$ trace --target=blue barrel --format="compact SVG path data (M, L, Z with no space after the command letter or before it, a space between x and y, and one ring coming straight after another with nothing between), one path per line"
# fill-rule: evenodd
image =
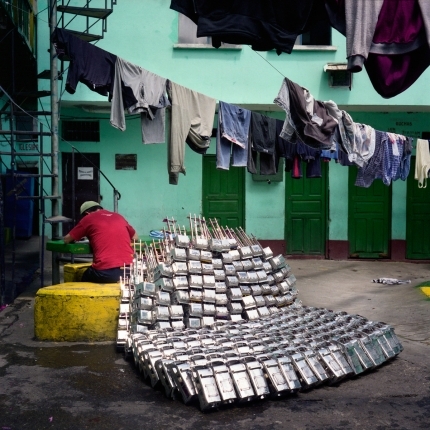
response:
M13 177L8 175L12 172L9 169L7 172L5 186L5 216L4 220L5 226L11 228L15 225L15 236L18 238L28 238L32 236L34 205L34 199L19 199L19 197L26 196L34 197L34 177L15 177L15 188L13 185ZM14 203L16 200L16 205L15 220L14 217ZM18 173L26 173L24 172L15 172Z

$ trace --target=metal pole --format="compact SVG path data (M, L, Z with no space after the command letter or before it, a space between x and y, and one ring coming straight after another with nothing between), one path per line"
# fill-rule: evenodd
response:
M13 196L12 203L12 226L11 230L12 246L11 255L12 253L11 280L11 286L12 287L11 296L12 302L15 298L15 274L16 252L16 230L17 198L16 179L15 172L16 174L15 165L15 147L14 136L12 132L10 142L11 148L11 167L10 171L11 183L12 184L10 192ZM12 131L14 130L14 121L13 117L14 113L14 109L13 103L11 103L10 118L10 126Z
M118 206L119 194L118 192L114 187L113 191L114 197L113 195L114 199L114 212L118 213Z
M40 251L39 256L40 254L40 276L41 288L45 287L44 286L44 261L45 249L44 251L45 243L45 200L43 194L43 177L44 165L43 155L44 151L43 144L43 125L44 124L40 123L40 152L41 154L39 158L40 170L39 174L40 180L39 186L40 188L39 192L40 198L40 208L42 223L41 242Z
M75 211L76 200L75 179L75 153L75 149L76 148L72 147L72 156L71 165L72 163L71 171L72 191L72 199L71 203L72 211L72 222L74 228L76 222Z
M52 133L51 138L52 172L51 194L52 196L52 212L51 216L59 216L59 200L55 197L59 195L58 160L58 150L59 152L58 135L59 109L58 104L58 84L57 80L58 76L56 51L52 41L52 35L57 25L57 11L56 0L49 0L50 14L50 65L51 113L51 129ZM57 259L57 253L52 251L52 278L53 284L58 284L60 281L59 266L55 260ZM58 238L59 234L59 223L51 223L52 233L52 238Z
M5 246L4 223L4 202L3 189L0 183L0 306L5 304L5 290L6 286L5 273Z
M73 146L72 151L72 172L71 176L72 184L72 224L73 228L76 224L75 209L76 200L75 202L76 197L75 182L75 149ZM74 257L73 253L71 259L72 261L70 262L74 263Z

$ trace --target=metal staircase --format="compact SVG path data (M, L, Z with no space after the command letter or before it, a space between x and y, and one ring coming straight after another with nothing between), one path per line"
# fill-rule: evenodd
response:
M62 14L59 23L61 28L67 28L77 16L85 17L85 31L75 30L69 30L75 35L88 42L92 42L97 41L103 38L103 34L107 31L107 18L113 11L113 7L116 3L116 0L104 0L104 8L100 8L90 7L91 0L87 1L85 5L81 7L75 6L70 6L68 1L66 6L63 0L61 5L57 5L57 11ZM97 26L97 23L101 25L102 34L98 34L90 33L90 29ZM66 17L70 20L66 23Z
M53 239L59 236L59 225L64 219L59 214L60 199L58 159L59 147L58 129L59 113L58 81L62 79L64 68L63 61L59 72L54 46L50 44L50 69L37 74L36 51L36 18L30 2L26 0L16 0L12 3L4 0L0 0L0 56L4 58L2 47L10 56L11 69L0 68L0 139L1 144L0 162L6 170L4 177L9 177L8 183L12 184L9 191L14 196L13 203L7 210L12 212L13 223L11 230L12 273L10 283L5 280L5 218L4 195L1 201L0 212L0 305L14 300L16 291L14 272L17 207L18 202L24 200L34 201L42 220L41 271L41 283L43 287L43 268L44 230L45 223L51 223ZM50 34L57 27L64 28L85 41L97 43L107 30L107 19L113 11L116 0L62 0L60 5L58 0L48 0ZM34 181L35 193L23 193L19 186L23 180ZM51 111L38 110L38 102L41 97L51 97ZM38 89L38 79L50 79L50 91ZM22 172L16 167L38 165L37 173ZM52 201L51 217L45 217L45 200ZM40 116L50 117L47 129L37 123ZM51 182L51 189L48 193L43 186L45 179ZM53 273L53 283L59 283L59 273ZM9 129L3 130L5 122L2 118L8 119ZM50 150L46 148L48 143L50 137ZM20 150L20 145L28 150ZM53 260L58 257L53 252Z

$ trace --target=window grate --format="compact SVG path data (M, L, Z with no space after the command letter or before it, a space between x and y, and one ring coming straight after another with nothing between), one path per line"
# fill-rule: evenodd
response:
M62 137L67 141L96 142L100 142L100 126L99 121L70 121L62 120Z
M323 46L327 46L331 45L331 27L329 22L323 21L317 21L314 25L310 30L302 34L297 38L296 43L298 45L312 46L316 45Z

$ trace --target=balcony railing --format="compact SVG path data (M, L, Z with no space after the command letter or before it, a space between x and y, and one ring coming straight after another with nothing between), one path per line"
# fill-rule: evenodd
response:
M37 0L0 0L0 10L3 9L6 13L10 20L17 29L33 54L34 56L36 53L36 19L35 15L37 4Z

